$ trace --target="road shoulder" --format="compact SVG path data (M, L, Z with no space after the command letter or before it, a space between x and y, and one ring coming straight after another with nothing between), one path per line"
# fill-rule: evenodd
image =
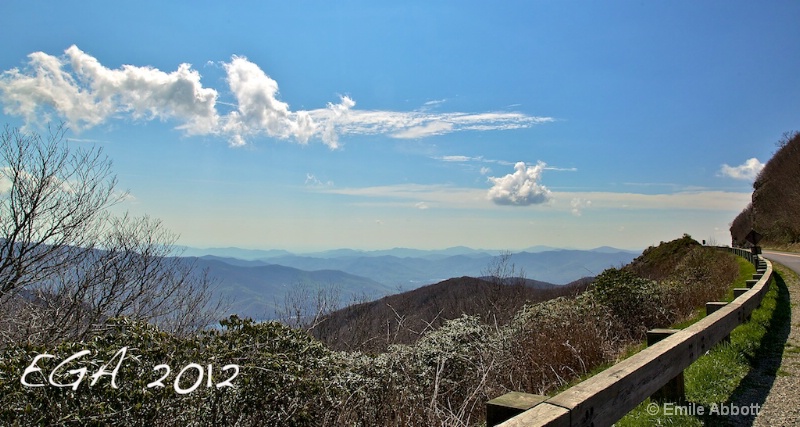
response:
M758 393L759 387L771 383L771 385L753 425L758 426L792 426L800 424L800 280L797 274L781 264L775 263L775 267L780 276L779 292L788 292L791 314L790 318L775 326L789 331L776 331L779 336L787 336L784 343L776 343L775 348L766 348L759 360L753 361L753 369L748 377L754 393Z

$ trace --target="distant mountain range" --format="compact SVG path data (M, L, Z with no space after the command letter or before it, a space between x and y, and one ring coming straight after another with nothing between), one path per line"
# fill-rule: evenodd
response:
M254 250L233 248L200 249L186 248L183 256L195 263L197 268L206 269L217 282L216 288L218 296L230 302L230 313L260 319L272 319L293 289L336 288L340 299L339 305L343 307L354 300L372 300L461 276L479 277L485 276L490 265L496 261L499 251L477 250L464 247L455 247L442 250L420 250L400 248L380 251L361 251L345 249L298 255L280 250ZM561 285L589 276L595 276L607 268L625 265L641 253L639 252L603 247L592 250L568 250L545 247L535 247L512 254L507 263L514 265L516 274L538 281Z
M434 258L445 256L484 254L491 254L496 255L503 251L498 250L476 249L460 246L437 250L425 250L405 248L398 248L368 251L349 249L337 249L317 252L301 253L293 253L289 251L278 249L267 250L253 249L245 249L233 247L217 248L196 248L184 246L178 248L183 251L183 256L188 257L214 256L224 258L234 258L242 260L265 260L271 258L286 256L304 256L318 258L336 258L353 256L370 257L384 256ZM562 250L575 250L572 248L559 248L541 245L537 245L518 251L533 253ZM641 253L641 250L631 251L609 247L600 247L587 251L596 252L622 252Z

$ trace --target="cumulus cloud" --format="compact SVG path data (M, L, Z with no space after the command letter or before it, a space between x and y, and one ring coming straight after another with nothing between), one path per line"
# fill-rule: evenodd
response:
M737 166L730 166L726 164L723 164L719 172L720 176L743 180L754 180L758 174L763 168L765 165L756 158L747 159L744 164Z
M584 209L590 207L592 203L590 200L586 200L581 198L573 198L570 203L571 211L574 216L581 216Z
M227 81L237 101L238 109L226 116L222 128L225 133L231 135L233 145L243 145L245 136L263 134L283 139L293 137L300 143L305 144L316 131L316 125L307 112L302 111L296 112L291 111L288 104L277 99L279 85L255 64L242 57L234 56L231 62L224 65L227 75Z
M102 65L100 61L73 45L59 57L40 52L31 53L26 69L13 68L0 74L0 98L6 114L23 117L28 123L46 122L55 118L66 121L74 130L88 129L112 119L154 120L177 121L177 127L190 135L212 134L227 137L233 146L245 145L249 139L260 136L293 140L303 145L316 138L333 149L340 147L339 138L344 135L384 135L401 139L413 139L464 131L492 131L524 128L553 121L553 118L531 116L517 112L449 113L430 112L431 107L443 104L443 100L430 101L415 111L355 110L355 100L348 96L341 96L338 103L329 103L323 108L308 110L292 110L287 102L280 100L278 83L256 64L241 56L233 56L230 62L222 64L227 76L226 82L234 99L233 110L224 115L218 113L219 91L203 86L200 74L189 64L181 64L176 71L166 72L152 67L127 65L114 69Z
M541 204L550 200L551 196L551 192L544 186L540 182L542 172L545 167L545 163L539 161L536 165L528 166L523 162L517 162L514 167L516 172L500 177L489 177L488 179L492 186L487 193L487 197L496 204L505 205L510 205L525 206L533 204Z
M178 126L190 134L204 134L212 131L217 125L218 117L215 106L217 95L216 90L202 87L200 75L187 64L181 64L176 71L168 73L149 67L124 66L115 70L104 67L99 61L72 45L61 58L38 52L29 55L29 66L25 73L15 68L0 75L0 99L3 103L5 113L24 117L29 122L37 122L41 119L49 120L50 109L76 129L85 129L101 124L114 115L127 114L134 119L176 119L182 123Z

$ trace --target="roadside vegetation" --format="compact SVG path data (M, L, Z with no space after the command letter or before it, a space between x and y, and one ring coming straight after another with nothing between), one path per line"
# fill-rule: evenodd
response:
M0 224L0 425L282 426L469 426L483 423L485 402L510 390L546 394L623 357L651 328L668 326L694 317L698 306L724 295L738 275L739 266L734 256L699 244L687 235L648 249L630 265L604 271L592 281L540 299L527 296L526 282L506 263L490 266L487 276L474 284L480 304L428 312L423 329L398 320L404 313L380 314L368 323L388 324L390 334L409 331L410 341L388 341L376 347L355 343L346 350L334 349L314 337L308 324L259 323L232 315L216 328L205 328L215 311L209 305L208 278L172 257L174 237L151 218L114 217L109 209L125 196L116 190L110 161L97 150L70 151L58 129L46 139L7 128L2 139ZM447 307L463 299L455 295L442 300ZM325 316L314 316L313 325L325 324ZM354 336L375 342L372 332Z
M697 410L678 415L673 407L648 399L617 423L617 427L660 426L728 426L733 421L743 422L754 419L753 414L723 415L719 409L725 406L747 407L749 412L750 405L762 405L770 384L763 384L761 380L750 379L750 374L758 365L783 353L786 338L780 333L791 320L791 309L786 280L797 281L797 276L791 271L778 266L772 283L759 308L752 313L750 320L732 331L730 343L720 343L685 370L686 402L675 403L684 408L703 408L701 415ZM781 373L774 369L771 373L773 379ZM715 414L711 414L714 407L718 408Z
M103 333L78 341L65 340L56 345L6 343L0 364L0 423L12 425L100 425L110 423L128 425L295 425L299 426L380 425L479 425L483 420L485 402L510 390L538 393L549 393L603 364L613 363L650 328L671 325L705 301L691 301L691 296L706 295L705 287L714 287L723 294L737 274L738 265L730 255L699 245L686 235L680 240L688 245L684 259L671 267L673 274L660 281L642 278L626 268L605 270L588 290L578 295L526 305L506 324L485 322L477 316L463 316L446 321L440 328L426 332L413 345L392 345L380 353L334 351L302 330L274 322L258 323L234 317L222 322L221 328L183 337L163 331L148 323L123 319L109 319ZM233 373L222 368L234 364L239 366L239 375L231 380L233 387L216 387ZM96 371L109 371L121 361L118 376L103 375L91 386ZM148 387L164 373L161 363L172 368L161 386ZM59 368L58 363L85 349L88 353ZM83 382L73 388L82 367L87 369ZM35 356L49 353L53 358L40 358L30 371ZM715 281L706 280L719 271L728 271ZM42 386L23 386L20 380L27 371L26 382ZM126 346L127 357L119 358L119 350ZM654 247L642 256L661 253ZM697 278L696 282L681 282L687 278Z

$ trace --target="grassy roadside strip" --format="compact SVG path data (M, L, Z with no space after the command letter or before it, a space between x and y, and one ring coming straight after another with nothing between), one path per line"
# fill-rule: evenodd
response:
M778 264L774 264L776 268L773 281L759 308L752 313L751 320L731 331L731 343L719 344L684 371L687 401L679 404L659 404L647 399L617 423L619 427L658 426L678 426L729 425L736 417L723 415L726 407L730 408L738 397L754 386L747 381L748 373L763 355L783 350L785 337L776 332L787 322L792 321L788 290L784 280L797 280L794 273ZM740 415L739 419L755 417L744 417Z

